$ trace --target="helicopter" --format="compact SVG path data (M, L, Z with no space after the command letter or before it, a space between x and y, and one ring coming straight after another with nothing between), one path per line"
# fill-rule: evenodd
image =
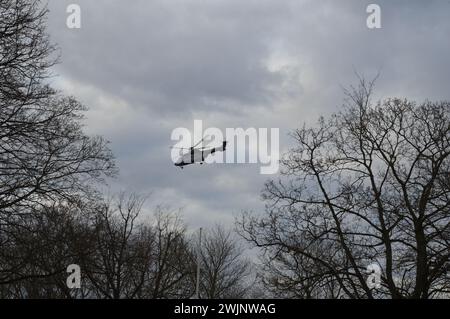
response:
M183 154L182 154L174 164L182 169L187 165L198 163L203 164L208 156L213 154L216 152L222 151L222 152L226 150L227 141L223 141L222 146L218 147L200 148L195 148L205 139L201 139L198 143L193 146L189 148L175 147L171 147L171 148L187 150L189 151Z

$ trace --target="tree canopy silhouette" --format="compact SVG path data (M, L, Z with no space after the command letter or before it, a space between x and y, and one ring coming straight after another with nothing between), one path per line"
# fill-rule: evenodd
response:
M240 232L245 238L266 252L264 280L267 286L279 295L309 298L373 298L377 297L410 298L442 297L450 293L450 280L448 276L450 249L450 187L450 103L446 101L417 103L406 99L391 98L375 103L371 101L374 81L369 82L360 77L359 85L346 91L347 98L343 110L326 119L321 117L316 126L297 129L292 134L296 146L289 151L282 161L282 178L268 181L263 192L267 210L263 218L246 213L238 223ZM380 290L367 284L367 267L375 262L382 269Z
M30 229L29 217L43 206L56 201L69 202L92 196L95 192L94 181L101 181L103 177L115 175L115 168L112 154L103 138L87 136L82 129L82 113L86 109L73 97L65 96L48 85L48 79L51 75L50 69L57 61L56 48L50 41L46 31L46 8L39 0L1 0L0 5L0 192L0 244L4 253L9 246L13 246L20 236L13 235ZM5 258L5 262L0 269L0 282L13 280L26 261L19 258Z

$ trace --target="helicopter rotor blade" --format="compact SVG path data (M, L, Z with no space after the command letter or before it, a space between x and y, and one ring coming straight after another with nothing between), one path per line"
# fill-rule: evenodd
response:
M200 144L202 142L208 137L210 136L208 135L204 137L199 141L199 142L192 147L193 148L194 148Z
M193 146L191 147L179 147L171 146L168 148L176 149L191 150L193 149L206 139L206 138L210 136L208 135L204 137L201 140Z
M180 149L187 150L191 148L177 147L171 146L168 148L175 149Z
M198 143L191 147L194 148L200 144L202 142L203 142L204 139L201 139Z

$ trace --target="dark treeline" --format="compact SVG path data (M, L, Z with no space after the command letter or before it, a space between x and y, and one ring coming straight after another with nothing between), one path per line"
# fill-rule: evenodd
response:
M74 97L66 96L48 85L52 67L58 62L58 52L46 33L47 8L38 0L0 0L0 298L190 298L195 294L197 259L201 265L200 298L280 297L285 298L448 298L450 293L449 259L450 253L450 103L445 101L421 103L395 98L373 103L371 99L374 83L360 78L359 84L346 92L347 100L342 110L310 127L304 127L293 132L294 147L283 157L281 178L267 181L262 195L267 208L264 214L243 213L236 223L238 234L260 252L258 268L245 257L238 240L233 233L219 226L206 231L199 251L196 234L189 233L179 214L161 207L146 218L142 212L145 198L135 194L120 194L107 198L99 191L101 183L117 174L113 156L104 137L85 135L81 124L85 107ZM81 288L71 290L67 284L67 266L77 264L81 271ZM380 267L380 280L374 288L368 280L368 265Z
M237 223L241 235L265 253L262 261L264 266L263 281L267 289L279 297L294 298L450 298L450 103L445 101L418 103L404 99L388 99L373 104L371 98L374 82L359 77L359 85L346 91L347 98L343 110L327 118L321 118L317 125L296 130L291 134L296 144L283 158L281 178L267 182L263 191L263 198L266 203L266 213L263 217L245 213ZM379 269L379 282L368 280L375 269Z
M198 240L192 235L187 235L185 226L177 213L158 208L153 217L147 220L139 218L144 200L142 196L121 194L105 202L40 205L15 225L5 224L2 230L2 248L0 256L1 269L0 298L104 298L108 299L127 298L190 298L195 294ZM241 249L228 232L219 226L205 233L200 251L201 273L200 298L242 298L249 295L250 263L243 258ZM77 264L81 271L81 288L70 289L66 282L68 277L67 265Z
M97 189L98 184L117 173L108 143L101 137L90 137L84 134L81 123L84 107L73 97L68 97L48 86L46 80L51 76L50 69L57 61L58 55L45 30L46 8L40 1L20 0L0 0L0 298L189 298L194 294L196 273L196 242L186 232L186 228L179 216L160 208L150 220L138 219L144 200L136 194L118 195L106 200ZM201 251L201 265L203 280L200 286L200 297L217 298L243 298L247 292L246 279L249 274L249 263L242 258L242 251L229 232L218 227L206 233ZM76 264L81 267L82 283L80 289L69 289L66 284L67 265Z

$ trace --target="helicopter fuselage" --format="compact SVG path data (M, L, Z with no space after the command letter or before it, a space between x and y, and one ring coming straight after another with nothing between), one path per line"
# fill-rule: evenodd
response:
M182 168L187 165L198 163L203 164L205 160L209 155L213 154L218 151L225 151L226 147L226 141L224 141L222 147L203 149L198 149L192 148L186 153L181 156L174 165L179 167Z

